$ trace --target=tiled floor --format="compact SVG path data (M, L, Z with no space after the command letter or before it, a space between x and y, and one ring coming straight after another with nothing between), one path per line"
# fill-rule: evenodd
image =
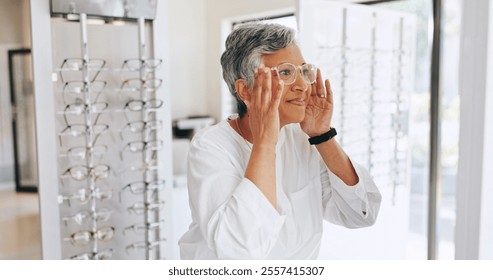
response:
M8 190L2 190L0 193L0 260L41 259L41 244L39 210L38 193L18 193Z

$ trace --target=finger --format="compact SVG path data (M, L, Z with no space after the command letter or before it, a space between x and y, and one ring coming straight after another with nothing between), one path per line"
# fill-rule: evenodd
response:
M326 79L325 81L326 93L326 97L330 104L333 104L333 92L332 92L330 83L329 79Z
M275 108L278 108L280 104L280 102L284 87L284 83L282 80L278 79L276 79L276 89L274 93L273 94L273 104Z
M255 103L259 104L261 102L262 88L263 77L262 73L263 65L259 65L261 66L255 70L256 76L254 79L254 87L253 91L252 102Z
M315 81L314 83L310 85L311 90L310 95L310 97L316 96L317 94L317 84Z
M263 79L263 83L262 100L263 104L270 104L272 97L272 79L271 72L270 68L266 67L265 66L263 74L264 78Z
M317 77L316 82L317 96L324 98L325 96L325 94L323 82L322 78L321 71L320 69L317 69Z

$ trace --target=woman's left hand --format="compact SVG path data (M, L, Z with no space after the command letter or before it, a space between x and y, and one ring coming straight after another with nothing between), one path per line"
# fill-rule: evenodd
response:
M318 136L325 133L330 130L333 111L333 97L329 80L325 80L325 88L321 74L320 69L318 69L316 82L310 85L309 92L310 93L304 119L300 124L303 131L310 137Z

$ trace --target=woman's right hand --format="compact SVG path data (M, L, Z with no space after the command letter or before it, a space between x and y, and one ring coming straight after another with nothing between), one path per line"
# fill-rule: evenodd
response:
M273 77L271 69L262 65L254 71L254 85L250 92L250 96L249 100L246 100L252 137L252 143L255 145L272 144L276 146L280 129L279 108L283 87L283 83L277 76Z

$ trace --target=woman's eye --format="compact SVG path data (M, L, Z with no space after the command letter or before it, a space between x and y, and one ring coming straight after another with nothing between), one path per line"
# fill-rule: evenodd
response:
M280 77L281 76L287 77L291 75L291 71L289 70L280 70L279 73Z

